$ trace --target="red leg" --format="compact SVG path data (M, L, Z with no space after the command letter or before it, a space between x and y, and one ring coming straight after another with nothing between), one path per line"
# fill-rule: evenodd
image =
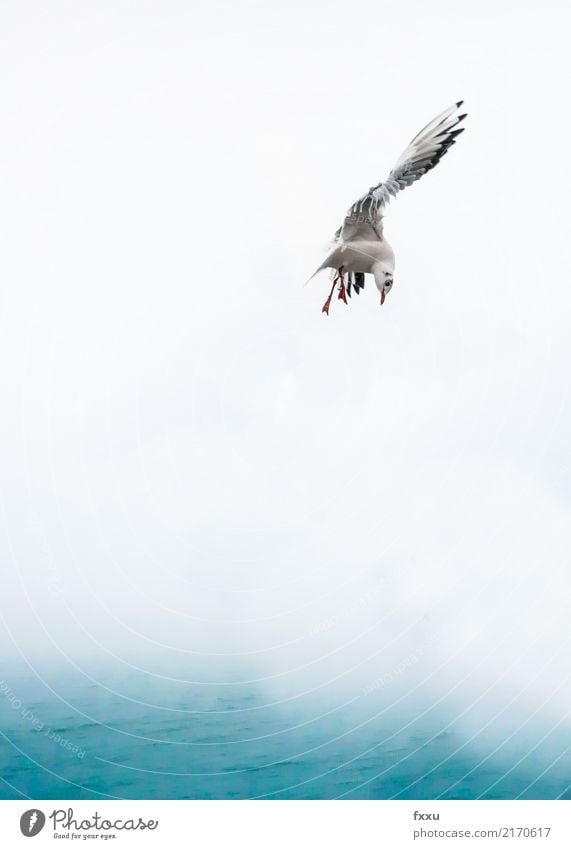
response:
M347 304L346 289L344 281L343 272L343 265L339 270L339 278L340 283L339 290L338 299L343 300L345 304Z
M334 279L330 293L322 309L323 312L329 315L329 310L332 296L338 281L340 284L338 299L342 299L347 305L346 290L343 275L343 265L339 269L337 274Z
M331 291L321 311L329 315L329 311L331 300L338 278L337 275L333 281Z

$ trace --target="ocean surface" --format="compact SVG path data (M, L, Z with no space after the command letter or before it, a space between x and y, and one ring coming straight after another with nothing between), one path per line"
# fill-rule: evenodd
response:
M513 727L499 726L475 715L471 727L459 721L459 709L381 691L359 699L308 700L275 698L262 687L235 682L224 686L179 686L134 675L101 675L96 682L82 676L44 676L44 683L28 673L5 670L0 675L0 794L1 798L64 799L106 798L229 799L259 798L306 799L460 799L569 798L571 733L559 723L543 718L534 724L514 718Z

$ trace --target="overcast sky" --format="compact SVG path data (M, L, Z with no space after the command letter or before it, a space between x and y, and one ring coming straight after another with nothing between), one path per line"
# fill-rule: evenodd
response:
M571 690L567 684L570 523L570 296L568 47L569 11L559 2L288 2L10 2L2 4L0 67L0 357L3 520L0 539L4 655L33 664L47 657L92 673L98 663L184 678L197 661L208 661L204 675L232 674L235 662L255 664L259 677L286 694L367 668L363 682L409 655L421 638L432 646L425 663L447 662L452 679L485 657L479 674L489 682L504 674L519 687L531 679L544 696L562 685L549 704L558 716ZM437 169L400 195L387 212L384 230L396 253L395 285L382 310L371 284L347 307L336 301L325 318L326 274L303 288L349 204L386 173L413 135L434 115L464 97L468 128Z

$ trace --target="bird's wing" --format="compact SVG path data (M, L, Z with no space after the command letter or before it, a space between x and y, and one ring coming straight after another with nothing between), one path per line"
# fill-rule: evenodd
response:
M370 188L368 192L358 199L348 211L343 224L335 234L335 241L348 241L364 238L382 238L382 219L385 207L393 196L416 181L435 166L454 143L457 137L466 128L458 128L459 123L466 117L466 113L458 114L464 101L459 101L434 119L421 130L410 143L393 167L387 179Z

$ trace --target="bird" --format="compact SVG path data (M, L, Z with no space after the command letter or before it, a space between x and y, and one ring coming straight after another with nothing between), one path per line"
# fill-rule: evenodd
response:
M418 180L426 173L435 167L465 129L459 126L468 114L460 112L464 102L459 100L427 124L412 140L394 165L387 178L373 186L350 207L342 224L335 233L326 258L309 280L326 268L331 268L333 281L330 293L321 311L328 315L335 287L339 283L338 298L347 304L347 295L351 298L352 291L358 295L365 284L365 274L372 274L383 305L394 284L395 254L384 235L383 220L386 206L397 193Z

